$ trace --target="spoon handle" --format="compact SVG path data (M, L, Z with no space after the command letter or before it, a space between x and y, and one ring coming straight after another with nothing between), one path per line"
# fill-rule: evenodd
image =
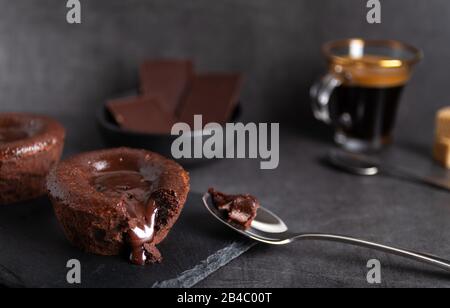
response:
M421 253L408 250L401 249L380 244L359 239L344 236L327 234L301 234L293 237L292 240L320 240L325 241L338 242L348 244L355 246L363 247L372 249L404 257L427 264L437 267L450 272L450 261L428 254Z
M425 184L436 188L443 189L449 191L450 189L450 181L445 179L435 178L429 176L425 176L419 175L405 168L390 166L389 168L383 167L383 173L401 177L417 183Z

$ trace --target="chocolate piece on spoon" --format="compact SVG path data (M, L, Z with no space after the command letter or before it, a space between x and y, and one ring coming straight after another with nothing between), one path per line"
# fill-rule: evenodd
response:
M248 194L242 195L227 195L223 193L219 192L212 188L211 187L208 191L212 198L214 204L218 209L226 214L229 222L234 224L244 229L248 229L251 225L257 214L257 211L260 206L258 201L255 197Z

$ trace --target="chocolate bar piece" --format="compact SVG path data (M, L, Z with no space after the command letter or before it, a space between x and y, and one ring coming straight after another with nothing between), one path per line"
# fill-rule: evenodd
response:
M169 134L175 121L174 117L170 114L166 113L161 107L158 99L150 97L130 97L128 98L118 99L107 102L107 107L118 124L123 128L138 132L158 134Z
M193 77L193 65L191 61L185 60L157 60L153 61L147 61L143 63L140 70L141 92L143 96L158 97L161 103L161 106L167 114L176 114L181 101L183 100L191 84Z
M189 123L192 127L194 115L203 115L203 123L209 123L214 122L223 124L230 120L232 113L238 102L242 85L242 78L240 74L205 74L196 76L193 82L191 90L181 107L179 122Z

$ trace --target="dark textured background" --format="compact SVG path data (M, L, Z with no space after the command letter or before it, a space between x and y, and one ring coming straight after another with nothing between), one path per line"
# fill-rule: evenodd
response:
M383 24L370 26L365 19L366 12L365 1L357 0L283 0L222 0L218 1L200 0L83 0L83 25L68 25L65 21L66 1L54 0L29 1L25 0L8 1L2 0L0 4L0 93L1 109L91 115L93 105L97 105L106 99L135 85L137 64L145 58L158 57L194 57L200 70L239 70L246 73L247 83L243 97L246 109L245 118L258 119L268 118L294 122L305 115L310 116L307 94L309 86L322 70L323 64L319 50L322 43L331 39L353 37L386 38L400 39L423 48L426 56L405 96L400 118L400 131L408 131L412 123L425 123L427 128L431 127L435 109L448 101L448 64L450 60L450 51L448 19L450 15L450 2L445 0L383 0Z
M279 170L260 172L256 162L229 160L191 170L193 191L204 191L210 184L229 191L248 191L258 195L265 205L277 211L296 230L345 233L450 256L449 236L450 200L448 193L382 177L360 178L338 173L321 165L318 159L329 146L330 131L312 120L309 109L308 88L324 69L319 45L330 39L353 37L388 38L404 40L423 49L426 57L419 67L403 98L397 131L397 144L387 158L407 165L419 167L426 171L436 170L430 159L434 115L437 108L450 103L448 68L450 61L450 29L448 25L450 2L446 0L383 0L383 24L367 25L365 0L216 0L83 0L83 25L68 25L65 21L65 1L59 0L0 0L0 110L33 111L53 114L70 125L68 140L72 149L84 150L101 147L93 121L95 108L106 99L134 87L137 81L137 64L144 59L156 57L190 57L195 59L199 70L241 70L247 75L247 82L243 96L244 118L249 120L281 122L281 162ZM365 286L366 261L377 256L384 266L383 286L449 286L449 279L438 272L396 258L332 244L307 243L281 248L258 247L210 277L199 286Z

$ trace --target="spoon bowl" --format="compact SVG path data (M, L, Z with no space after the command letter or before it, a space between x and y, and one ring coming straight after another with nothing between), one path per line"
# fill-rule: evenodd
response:
M414 168L405 168L394 164L382 163L374 158L366 155L353 153L342 150L331 150L327 156L327 161L331 166L348 173L361 176L374 176L380 174L387 176L394 177L398 179L406 180L415 183L422 184L443 190L450 191L450 182L445 178L441 178L430 176L425 176L414 172Z
M276 245L286 244L284 241L289 238L288 228L281 218L270 211L262 207L259 208L257 216L253 221L250 228L247 230L242 229L228 222L221 211L216 208L213 203L212 198L208 192L203 197L203 202L207 210L218 220L233 230L243 235L264 243Z

